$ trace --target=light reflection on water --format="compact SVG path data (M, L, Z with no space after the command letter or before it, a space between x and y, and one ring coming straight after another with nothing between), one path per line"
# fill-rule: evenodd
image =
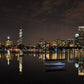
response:
M6 69L5 67L11 66L12 67L17 71L17 72L14 73L19 73L20 77L22 75L24 77L25 72L28 73L29 73L28 70L31 70L29 71L33 73L34 72L35 72L34 74L36 73L35 70L37 70L38 73L40 73L39 70L41 69L38 69L42 67L42 71L40 72L44 73L43 72L47 73L46 70L47 69L51 74L51 70L52 72L59 71L59 72L56 73L60 73L60 71L60 70L69 71L67 70L71 71L72 69L71 65L72 67L72 63L75 68L73 68L74 69L78 70L77 71L77 75L80 76L84 76L84 50L70 49L66 49L68 50L62 49L64 50L58 50L55 52L50 52L52 53L47 52L43 53L29 53L23 54L22 52L18 53L0 53L0 66L3 66L3 64L6 66L2 69ZM47 67L45 64L46 61L48 65L49 64ZM17 68L15 65L16 64L17 64L18 68L18 69L15 69L16 68ZM34 68L36 68L37 66L37 69L34 70ZM18 76L17 74L15 77ZM27 69L25 67L26 65ZM62 64L65 63L64 65ZM1 70L0 72L1 74ZM33 76L33 74L31 75Z
M41 52L40 54L33 54L32 53L30 55L38 56L39 60L45 62L47 60L48 63L51 63L52 60L52 63L55 63L55 62L64 62L66 65L67 63L74 63L75 68L77 68L78 69L78 74L79 76L83 76L84 75L84 60L83 60L84 59L84 50L81 49L79 50L78 49L67 49L66 51L64 48L63 50L57 50L56 52L52 52L52 53L50 53L48 52L48 53L47 52L42 54ZM56 70L57 68L56 68L57 66L54 66L54 67L49 66L51 71L51 67L53 71L54 69ZM82 61L80 62L80 61ZM52 66L53 66L53 65ZM68 65L67 65L68 66ZM60 67L60 66L59 67Z

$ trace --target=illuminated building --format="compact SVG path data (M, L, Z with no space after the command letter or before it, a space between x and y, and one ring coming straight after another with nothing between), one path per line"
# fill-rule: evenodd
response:
M61 48L62 47L66 46L66 41L65 40L61 40L60 43Z
M84 26L79 26L79 30L78 28L79 32L79 36L78 39L80 47L83 47L84 45Z
M3 44L5 43L0 41L0 46L3 45L5 45Z
M39 51L42 51L46 49L47 50L48 50L50 46L50 42L48 41L43 40L45 39L40 39L40 40L37 46L37 47L42 50Z
M44 49L45 47L45 40L44 39L40 39L39 42L39 47Z
M57 45L56 41L53 41L51 42L51 46L54 46L52 47L56 46L57 46Z
M46 41L46 46L47 50L48 50L50 46L50 42L48 41Z
M77 34L79 33L75 34L75 38L74 43L75 47L78 47L79 46L79 42L78 37L79 39L79 34Z
M10 37L8 35L7 40L5 45L8 47L8 46L12 46L13 45L13 41L10 41Z
M58 39L56 40L51 42L51 46L58 47L64 47L66 44L65 40L62 40Z
M23 36L23 29L21 27L19 30L19 36L18 45L22 44Z
M74 47L74 43L73 39L68 39L67 42L67 47Z
M6 46L12 46L13 45L13 41L8 41L10 40L6 41Z
M59 39L57 39L56 42L58 47L60 47L61 40Z

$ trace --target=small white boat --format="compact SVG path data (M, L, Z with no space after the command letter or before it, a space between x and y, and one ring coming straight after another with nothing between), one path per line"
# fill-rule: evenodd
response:
M53 66L51 65L61 66L65 66L65 63L63 62L44 62L44 65L48 66L47 65Z
M53 70L51 71L55 70L59 70L60 68L60 70L65 68L65 65L67 65L63 62L54 62L46 61L45 60L44 65L45 70L49 70L47 71Z

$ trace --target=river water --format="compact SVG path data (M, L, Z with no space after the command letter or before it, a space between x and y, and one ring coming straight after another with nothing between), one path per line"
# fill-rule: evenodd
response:
M69 83L73 84L74 83L80 83L80 84L84 82L84 63L83 58L84 54L84 50L80 50L74 49L75 50L70 49L68 50L62 49L64 50L57 50L56 52L48 53L50 52L42 53L24 53L20 55L19 53L0 53L0 82L1 80L4 84L5 82L8 83L12 83L10 84L15 83L13 84L17 83L21 83L23 82L25 84L51 84L56 83L54 84L59 83L57 84L61 83L65 84ZM47 64L51 63L51 65L46 65L46 61L47 63ZM62 64L64 65L59 65ZM57 66L56 64L57 62ZM63 64L64 63L66 64Z

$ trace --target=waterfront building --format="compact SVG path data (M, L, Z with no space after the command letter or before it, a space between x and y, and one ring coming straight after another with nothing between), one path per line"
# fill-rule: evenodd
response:
M20 45L23 43L23 29L21 27L19 30L19 40L17 41L19 46Z
M56 41L51 41L50 46L54 47L58 46L57 45Z
M84 47L84 26L79 26L78 29L78 33L76 34L75 35L74 41L75 47Z
M74 39L74 46L77 47L79 46L79 40L78 37L79 39L79 34L77 33L76 32Z
M7 39L6 44L5 43L6 47L12 46L13 45L13 41L10 41L10 37L8 35Z
M84 47L84 26L79 26L78 29L79 27L78 32L79 30L79 35L78 39L80 47Z
M42 50L45 46L45 40L44 39L40 39L37 45L38 48L42 48Z
M66 45L66 41L65 40L61 40L60 43L60 44L61 47L65 47Z
M50 42L48 41L43 40L45 39L40 39L38 44L37 45L39 49L43 50L47 49L45 50L48 50L50 46Z
M7 48L8 46L12 46L13 45L13 41L11 41L7 40L6 43Z
M0 46L4 45L4 42L0 41Z
M59 39L56 40L57 47L60 47L61 40Z
M67 47L74 47L74 40L72 39L68 39L67 42Z

